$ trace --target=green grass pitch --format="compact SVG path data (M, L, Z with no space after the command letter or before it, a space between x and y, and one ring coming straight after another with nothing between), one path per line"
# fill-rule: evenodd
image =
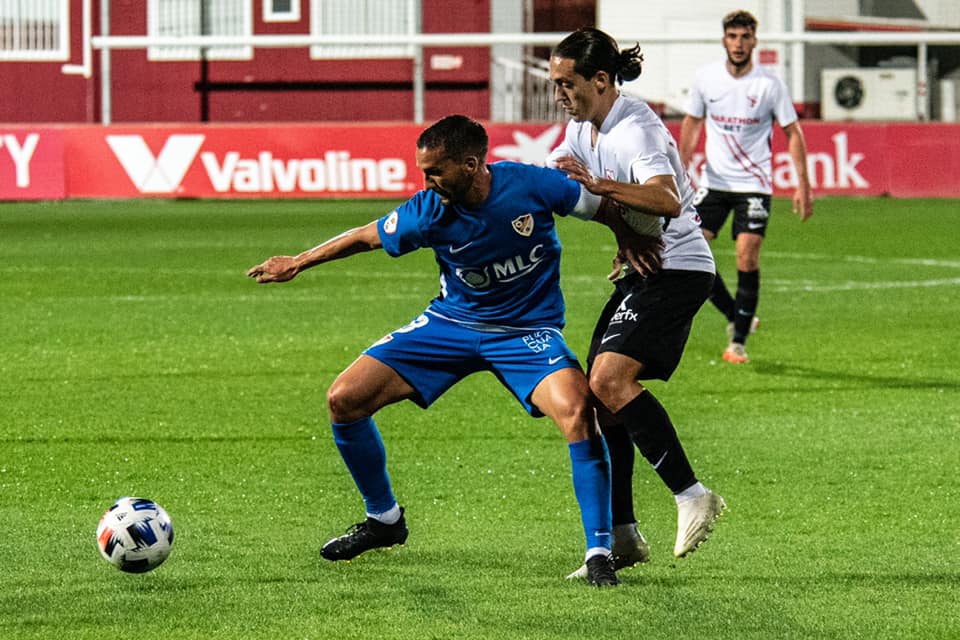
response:
M960 457L960 267L958 201L824 198L808 223L798 223L785 200L777 200L762 262L761 329L747 344L753 363L738 367L721 362L725 322L711 306L702 309L674 380L650 385L671 413L700 478L728 499L729 509L706 546L684 560L671 557L676 515L671 496L644 462L635 469L636 510L654 555L649 565L622 572L622 588L601 591L563 578L580 563L583 543L564 441L549 421L531 419L491 376L470 377L426 412L406 403L378 415L398 496L406 508L412 535L405 547L370 553L346 565L320 560L318 547L362 516L362 504L331 440L324 403L326 386L371 342L412 319L437 291L436 268L428 251L394 260L378 252L315 268L286 285L256 286L243 272L273 253L295 253L389 211L388 202L81 202L0 205L0 639L142 637L179 638L583 639L960 638L960 497L956 475ZM168 563L148 575L123 575L99 558L93 534L102 511L122 494L157 500L172 516L178 538ZM598 225L562 220L569 343L581 355L610 286L605 280L614 244ZM735 283L732 243L726 229L714 245L722 274Z

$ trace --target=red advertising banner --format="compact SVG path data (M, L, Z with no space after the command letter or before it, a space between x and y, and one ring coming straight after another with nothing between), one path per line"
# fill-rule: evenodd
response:
M67 151L70 162L66 189L71 197L176 197L207 198L404 197L419 189L419 181L411 170L412 153L419 128L407 125L353 126L253 126L128 126L75 128L68 132Z
M0 200L38 200L61 199L65 197L64 137L62 130L54 129L11 128L7 129L0 127Z
M815 195L887 195L897 197L960 197L960 126L953 124L884 124L803 122L802 127L807 145L809 175ZM778 130L773 139L773 179L776 195L790 195L796 183L792 160L786 148L786 137ZM703 161L702 152L695 156L696 174ZM679 136L679 125L670 127L675 136Z
M406 198L422 187L422 178L414 162L414 147L422 127L411 124L280 124L243 126L195 125L90 126L0 129L0 199L119 198L143 197L232 198ZM960 124L870 124L803 122L811 180L816 195L889 195L897 197L960 197ZM563 135L563 124L488 124L490 142L488 161L511 160L540 164ZM796 176L783 133L776 131L773 138L773 175L776 195L791 195ZM680 124L671 121L668 126L677 137ZM695 156L695 174L703 154Z

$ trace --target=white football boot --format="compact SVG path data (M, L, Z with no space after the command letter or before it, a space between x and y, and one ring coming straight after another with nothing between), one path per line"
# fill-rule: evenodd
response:
M716 521L726 507L724 499L708 489L705 494L682 502L677 505L678 513L678 527L674 553L675 557L683 557L692 552L709 537Z

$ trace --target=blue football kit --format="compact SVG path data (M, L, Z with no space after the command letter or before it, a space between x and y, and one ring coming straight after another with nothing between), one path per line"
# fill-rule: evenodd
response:
M424 190L378 221L379 236L386 252L394 257L422 248L433 249L440 273L440 293L416 319L381 340L364 352L392 367L419 393L416 403L425 408L460 379L476 371L491 370L532 415L542 415L528 400L539 381L558 369L580 366L562 336L565 308L560 286L559 268L561 248L552 214L566 215L573 210L580 198L580 186L558 171L508 162L489 164L493 184L488 198L476 208L442 204L438 194Z
M416 391L415 402L425 408L459 380L477 371L490 371L508 388L532 416L544 415L531 402L531 394L543 379L560 369L581 367L562 337L565 307L561 292L559 268L561 248L555 227L554 215L582 214L583 191L579 185L557 170L508 162L490 164L491 188L486 200L476 207L442 203L437 193L425 189L376 222L383 249L394 257L419 249L433 249L440 274L440 291L421 315L368 348L364 353L391 367ZM365 501L368 518L393 520L402 514L391 488L382 439L372 416L350 423L333 423L334 440ZM587 554L609 553L611 524L609 459L604 439L598 435L569 445L573 482L587 542Z

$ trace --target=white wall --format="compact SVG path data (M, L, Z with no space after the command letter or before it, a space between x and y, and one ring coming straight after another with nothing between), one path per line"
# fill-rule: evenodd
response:
M520 62L523 58L523 46L519 44L499 44L491 47L491 121L504 121L506 111L504 101L496 98L503 95L507 90L503 74L498 72L493 60L499 56ZM525 31L524 23L525 5L524 0L491 0L491 33L520 33Z
M649 0L639 3L634 0L598 0L598 27L617 37L633 34L662 33L689 33L716 34L715 44L657 45L640 42L645 57L644 72L638 80L625 85L625 90L638 95L652 102L663 102L672 111L681 111L695 71L705 64L725 58L722 46L722 17L734 9L745 9L757 16L759 46L754 55L765 49L776 51L778 64L773 65L775 72L786 80L787 46L763 43L763 31L783 32L788 30L790 3L777 0L737 0L728 4L710 0ZM620 40L621 47L632 46L633 41Z

